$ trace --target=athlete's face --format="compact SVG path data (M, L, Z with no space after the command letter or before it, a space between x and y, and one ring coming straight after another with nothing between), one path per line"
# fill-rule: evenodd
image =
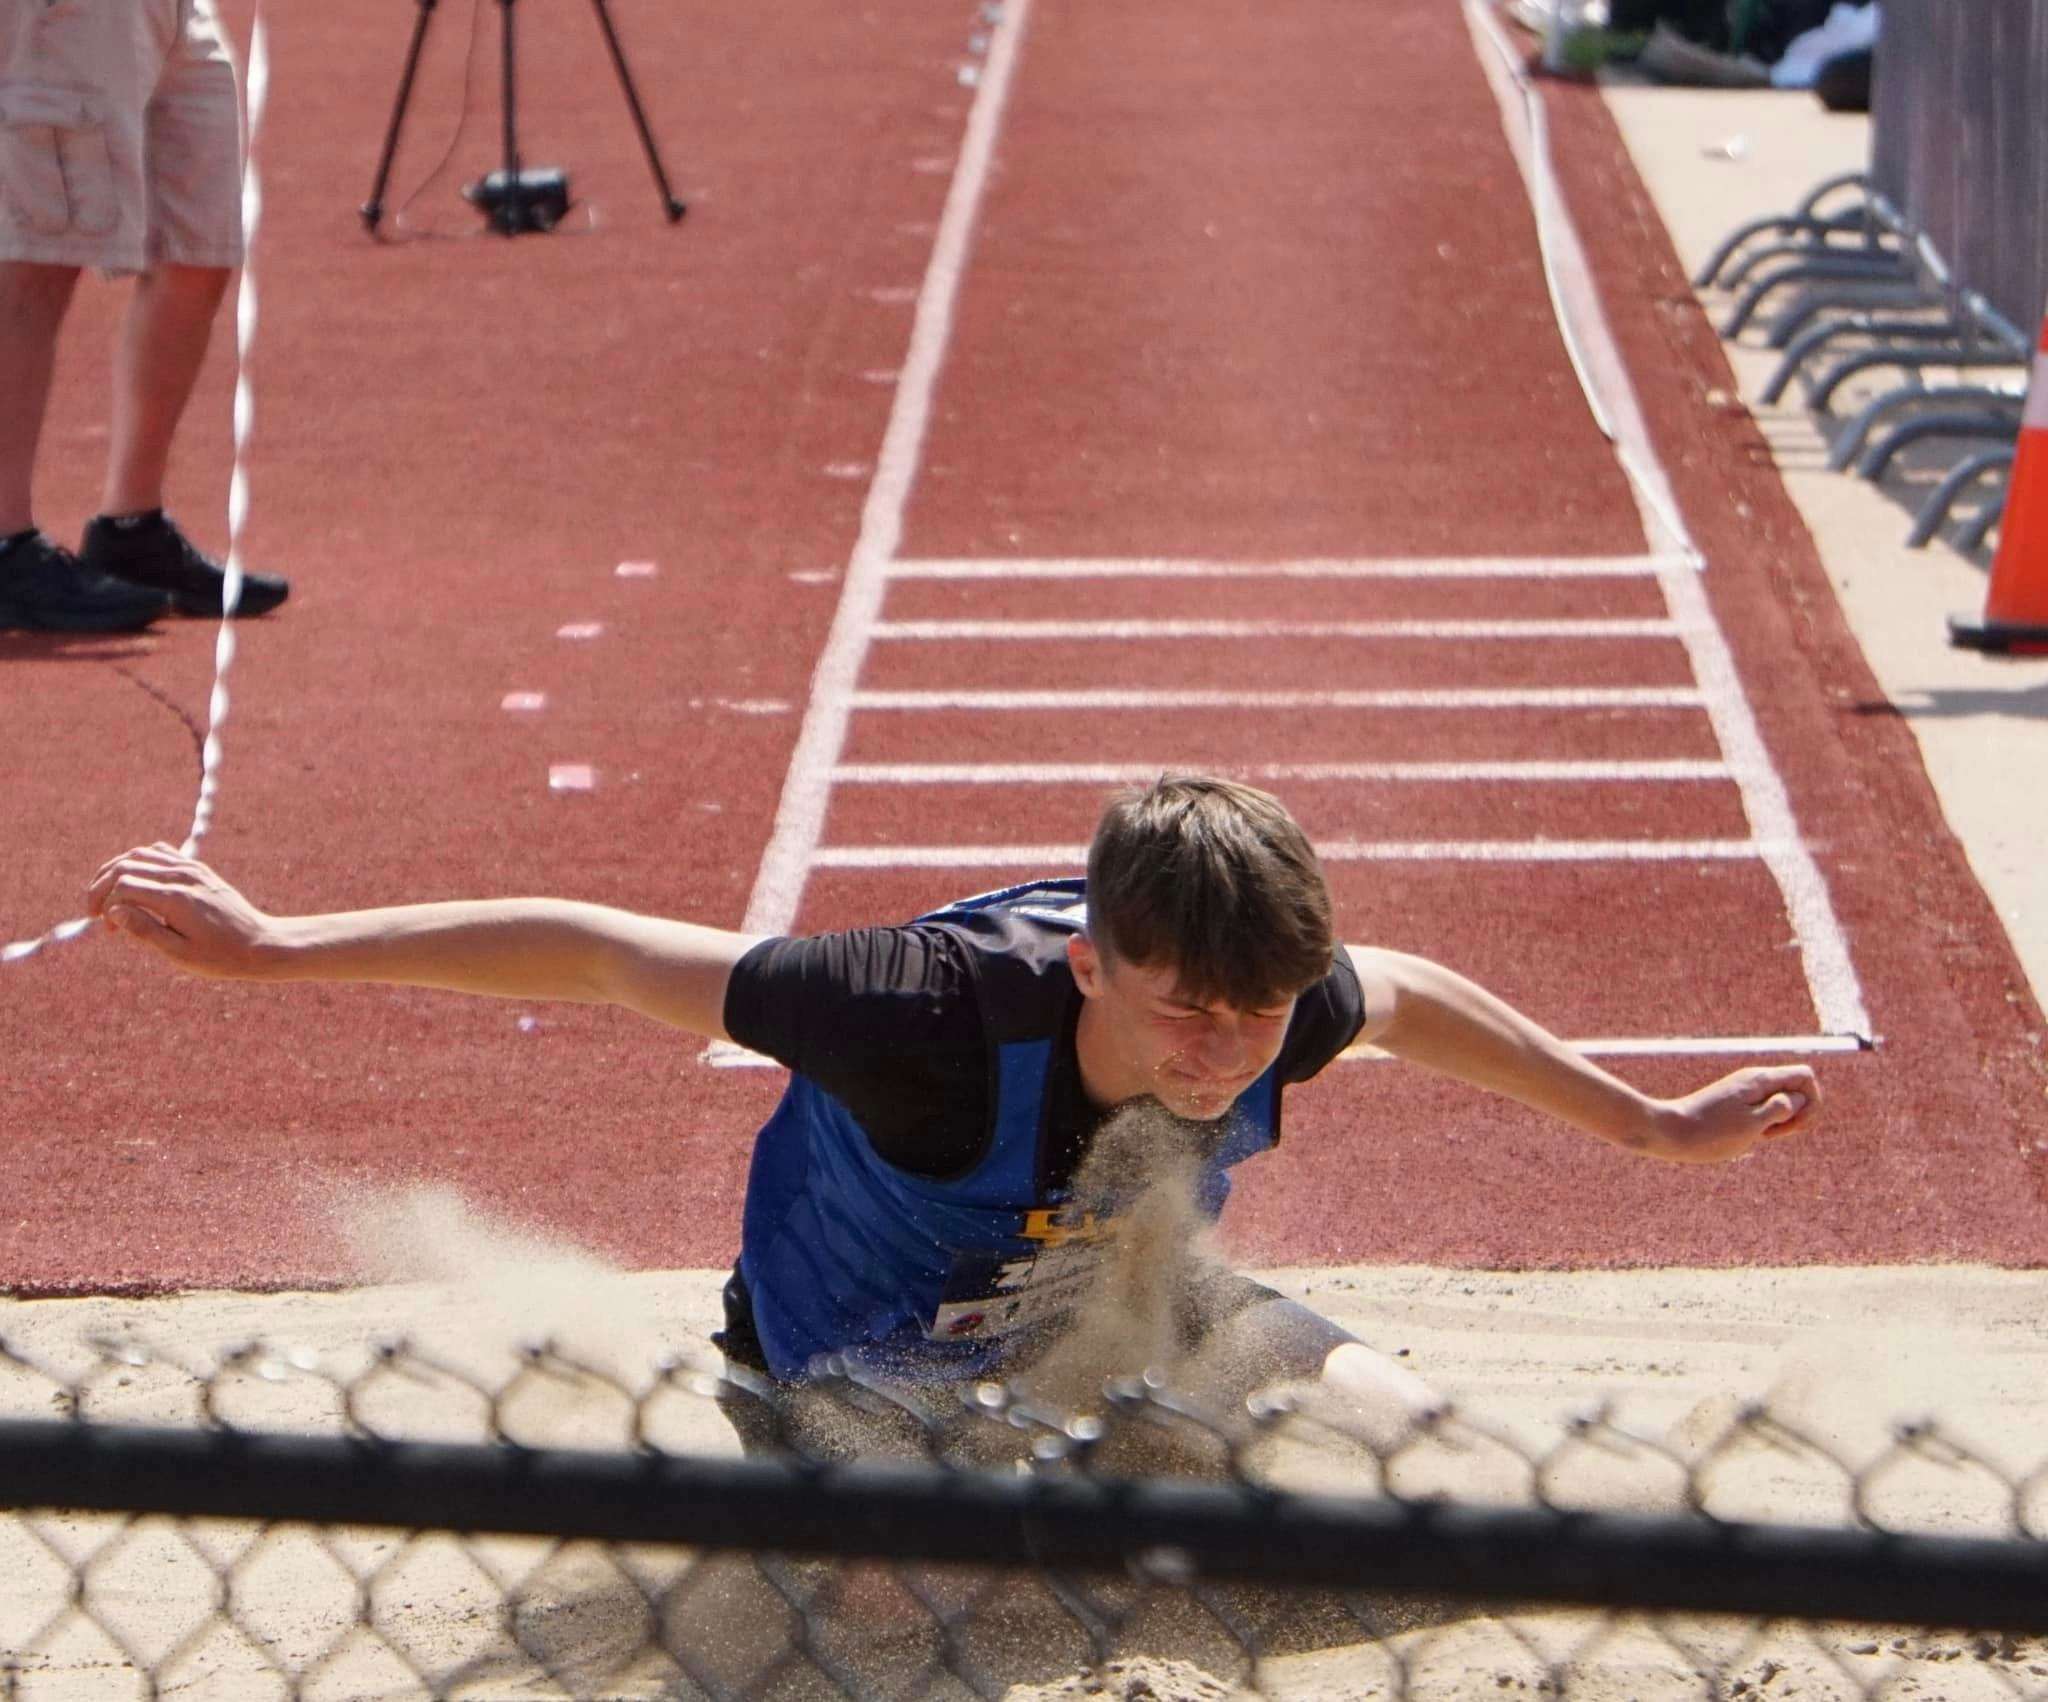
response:
M1091 1099L1108 1106L1150 1094L1177 1116L1206 1121L1221 1117L1273 1062L1283 1044L1295 1000L1249 1011L1217 1002L1194 1002L1179 992L1175 970L1134 965L1099 951L1084 935L1069 942L1069 959L1085 1000L1077 1041L1084 1084Z

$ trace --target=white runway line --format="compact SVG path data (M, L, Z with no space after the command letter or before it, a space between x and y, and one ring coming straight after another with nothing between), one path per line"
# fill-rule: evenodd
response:
M840 765L851 715L857 711L1350 710L1706 710L1727 761L1686 772L1685 778L1731 778L1739 787L1754 839L1698 841L1343 842L1323 848L1330 860L1397 859L1518 861L1763 858L1784 894L1822 1026L1835 1033L1867 1034L1868 1018L1819 870L1805 847L1695 573L1702 564L1670 500L1549 169L1540 124L1501 88L1502 108L1541 223L1557 314L1596 417L1611 439L1643 512L1646 535L1672 547L1640 555L1605 557L1465 557L1222 562L1167 558L896 561L959 282L1030 0L1016 0L998 25L917 307L912 340L835 618L813 680L812 694L745 922L750 931L781 932L792 922L811 868L1079 864L1080 846L819 847L832 785L849 777L892 783L920 765ZM1232 692L1208 690L864 691L856 685L872 642L1040 638L1351 636L1526 637L1543 636L1671 636L1684 642L1697 686L1651 687ZM1636 622L880 622L889 580L1234 579L1562 579L1594 577L1656 578L1671 618ZM1480 765L1412 765L1405 772L1460 770L1477 778ZM1070 765L1075 772L1127 771L1129 765Z
M1564 760L1228 764L1207 770L1231 778L1270 781L1339 782L1495 782L1520 783L1667 782L1727 781L1732 776L1726 763L1714 760L1654 759L1637 761ZM1018 784L1039 786L1144 784L1175 768L1171 762L1145 763L964 764L856 763L839 765L832 774L836 783L878 785Z
M1753 840L1642 840L1568 840L1322 841L1315 844L1316 855L1325 863L1410 861L1516 863L1722 861L1760 858L1770 849ZM815 868L857 869L1031 867L1054 873L1083 868L1087 858L1085 843L1020 845L897 845L820 847L812 857Z
M781 933L795 915L829 802L832 771L842 751L859 675L887 586L888 569L901 543L905 508L920 460L938 376L951 332L954 308L1031 0L1008 0L994 28L925 276L918 291L910 341L833 622L813 676L811 691L769 840L742 927L749 933Z
M1652 577L1665 566L1692 566L1689 557L1603 557L1306 559L1286 562L1246 563L1174 558L919 559L893 562L885 571L891 579L912 580L1213 579L1454 579L1487 578L1544 579Z
M1620 708L1702 708L1703 694L1694 687L1619 687L1615 688L1473 688L1304 691L1246 691L1112 688L1032 691L870 690L851 694L851 708L875 711L1027 711L1212 709L1308 710L1313 709L1474 710L1517 709L1601 710Z
M1587 1057L1672 1057L1745 1056L1772 1057L1853 1053L1870 1049L1870 1044L1860 1037L1843 1033L1778 1036L1593 1038L1566 1042L1572 1049ZM1396 1055L1362 1042L1339 1053L1339 1062L1394 1062ZM774 1061L761 1058L760 1063L772 1065Z
M879 622L871 635L878 641L940 642L1328 639L1379 639L1488 640L1669 638L1678 636L1677 622L1667 618L1595 619L1310 621L1202 619L1060 620L997 620L941 619Z
M1771 847L1765 859L1786 904L1819 1025L1824 1031L1868 1036L1873 1031L1846 939L1818 864L1802 841L1786 787L1769 756L1725 637L1714 623L1699 575L1683 571L1661 576L1665 596L1687 632L1683 639L1720 747L1732 770L1752 832Z
M1856 1035L1812 1034L1806 1035L1705 1037L1607 1037L1565 1041L1571 1048L1588 1057L1787 1057L1849 1054L1871 1049L1869 1043ZM783 1068L776 1060L724 1040L713 1045L704 1055L704 1061L716 1068ZM1357 1044L1338 1054L1337 1063L1395 1062L1394 1055L1367 1044Z
M1772 848L1765 858L1786 904L1820 1027L1829 1033L1870 1034L1871 1024L1848 945L1818 865L1800 837L1787 790L1768 753L1727 642L1692 566L1701 563L1651 439L1550 160L1543 98L1529 83L1520 57L1481 0L1465 0L1466 17L1485 73L1495 92L1507 138L1530 193L1557 320L1596 423L1610 440L1636 500L1647 540L1674 546L1683 565L1661 566L1655 574L1679 628L1715 734L1734 775L1752 831Z

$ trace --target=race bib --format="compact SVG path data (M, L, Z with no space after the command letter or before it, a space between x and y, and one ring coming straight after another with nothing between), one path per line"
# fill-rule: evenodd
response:
M1030 1251L1006 1257L983 1255L958 1259L948 1274L940 1302L925 1332L931 1340L977 1340L997 1338L1061 1318L1083 1299L1102 1266L1116 1228L1115 1221L1092 1212L1039 1210L1027 1214L1022 1234L1036 1245Z

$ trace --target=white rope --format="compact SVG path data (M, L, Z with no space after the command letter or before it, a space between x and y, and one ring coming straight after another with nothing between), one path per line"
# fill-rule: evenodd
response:
M240 603L245 577L242 550L249 509L249 486L246 461L255 416L248 364L258 322L254 253L261 213L261 184L256 162L258 133L267 95L269 66L266 32L260 0L254 18L246 88L247 135L242 174L241 203L244 251L236 309L236 378L233 413L233 456L228 505L229 542L223 587L223 613L215 641L215 669L209 707L209 723L202 750L202 771L192 822L182 849L191 855L210 829L218 797L223 751L221 734L231 706L226 682L237 648L233 616ZM57 924L38 937L0 945L0 965L24 961L50 946L74 940L92 929L92 918L75 918Z
M208 731L202 749L202 774L192 822L182 849L191 856L211 826L218 791L222 754L221 732L230 711L227 677L238 647L233 619L244 587L243 545L249 508L247 450L254 426L254 400L248 367L258 321L254 252L262 213L261 181L255 163L258 132L266 100L269 71L266 33L259 5L254 21L247 84L248 140L242 180L242 216L244 251L236 308L237 366L233 410L233 452L228 504L229 539L222 596L223 613L216 637L214 682L210 698Z

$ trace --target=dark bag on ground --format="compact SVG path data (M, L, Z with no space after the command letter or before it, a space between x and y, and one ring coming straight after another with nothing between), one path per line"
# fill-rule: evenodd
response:
M1813 91L1828 110L1842 112L1869 112L1871 99L1873 50L1863 49L1839 55L1826 61L1818 71Z
M1832 0L1612 0L1609 25L1618 32L1649 32L1660 22L1692 42L1717 52L1746 54L1768 64L1775 61L1794 37L1824 22Z

